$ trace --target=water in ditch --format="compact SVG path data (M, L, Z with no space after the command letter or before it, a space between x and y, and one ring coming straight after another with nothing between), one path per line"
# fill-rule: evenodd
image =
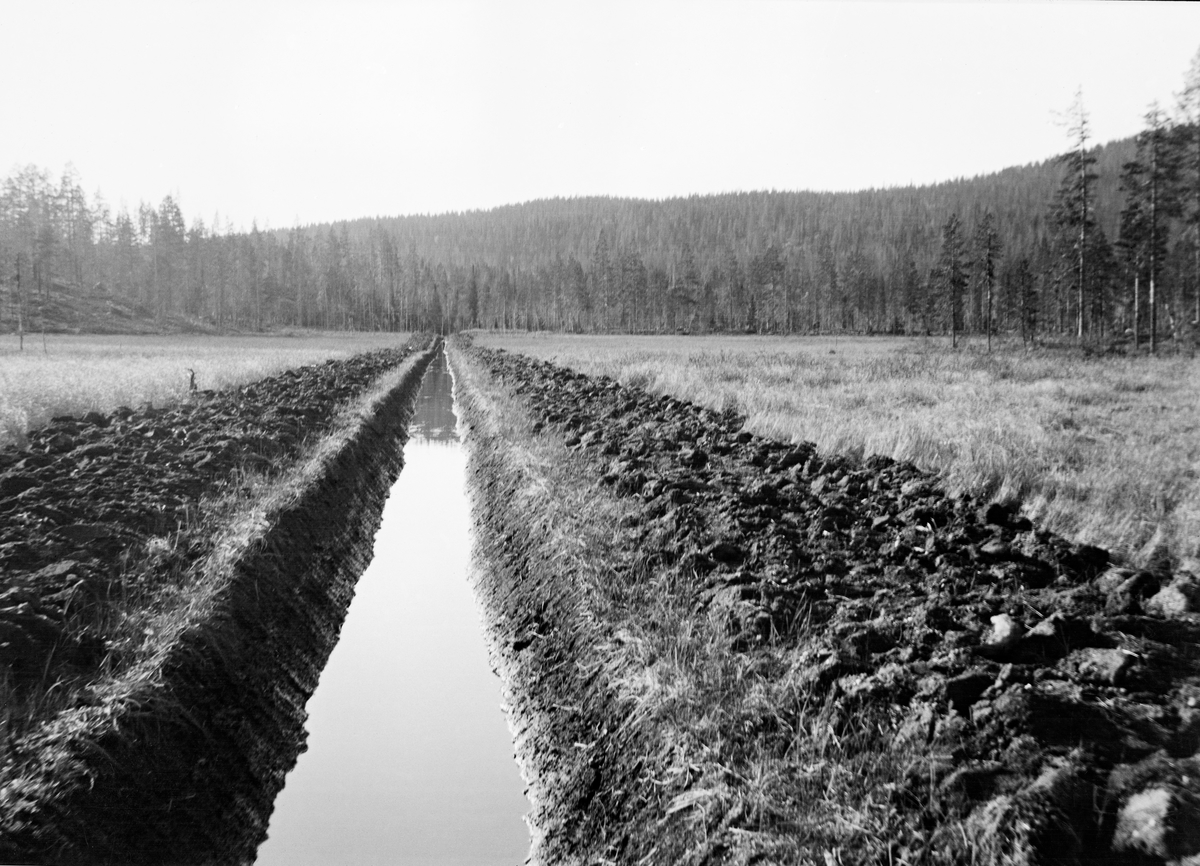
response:
M450 372L442 355L424 376L405 454L405 464L385 506L371 564L360 580L337 646L308 705L308 744L275 804L267 841L259 848L257 864L428 864L432 866L515 866L527 857L530 841L523 817L528 808L500 701L500 685L488 662L477 609L468 583L469 513L465 490L465 456L457 437Z

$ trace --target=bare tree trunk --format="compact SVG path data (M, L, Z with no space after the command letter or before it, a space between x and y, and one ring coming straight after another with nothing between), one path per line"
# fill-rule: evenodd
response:
M1149 350L1151 354L1155 354L1157 347L1157 316L1155 282L1153 264L1151 264L1149 288L1150 326ZM1151 257L1153 263L1153 251Z
M1150 231L1149 254L1149 278L1150 334L1149 351L1155 355L1157 347L1156 257L1158 186L1158 144L1156 140L1151 150L1150 181L1150 206L1149 223Z
M1084 333L1084 289L1085 261L1084 244L1086 240L1086 229L1081 223L1080 238L1080 250L1078 272L1077 301L1078 305L1077 314L1077 339L1082 344ZM1086 201L1086 190L1083 197ZM1086 220L1086 204L1084 210Z
M1082 345L1084 334L1084 321L1087 229L1088 209L1088 163L1086 159L1086 144L1088 137L1088 119L1082 103L1082 94L1080 90L1077 94L1074 109L1076 126L1075 133L1077 140L1080 181L1079 248L1077 299L1077 340Z
M1156 148L1152 151L1150 173L1151 194L1150 201L1150 233L1149 256L1149 283L1150 333L1149 350L1152 355L1156 353L1157 347L1157 310L1155 281L1156 273L1157 199L1157 152Z
M993 296L991 279L989 278L986 291L986 306L985 327L987 334L987 352L990 354L992 346L992 306Z
M1140 291L1139 284L1140 274L1135 271L1133 306L1133 332L1135 355L1140 347Z
M20 255L18 252L17 261L16 288L17 294L17 314L19 345L19 349L23 352L23 339L24 335L23 318L24 297L22 292L20 264Z
M1187 329L1189 344L1189 355L1195 358L1198 334L1200 330L1200 220L1195 226L1196 242L1194 248L1193 294L1194 312L1190 323L1187 322L1186 310L1187 310L1186 298L1181 296L1181 313L1184 318ZM1200 219L1200 204L1198 204L1198 219ZM1200 129L1195 133L1200 139Z

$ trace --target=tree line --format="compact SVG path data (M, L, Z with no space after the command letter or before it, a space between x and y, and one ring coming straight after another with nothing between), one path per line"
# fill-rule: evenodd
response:
M1163 338L1191 339L1200 320L1200 53L1196 54L1173 113L1152 105L1136 138L1094 146L1081 97L1066 112L1069 151L1057 158L980 177L929 185L841 193L757 192L647 200L600 197L559 198L466 213L367 219L273 230L236 231L196 219L189 226L174 198L114 213L99 194L87 198L73 169L58 178L34 166L16 170L0 186L0 281L7 286L0 327L28 327L49 289L118 296L160 319L183 315L221 328L258 329L282 326L399 330L504 327L592 332L923 333L1019 334L1028 341L1056 334L1081 340L1123 337L1156 349Z

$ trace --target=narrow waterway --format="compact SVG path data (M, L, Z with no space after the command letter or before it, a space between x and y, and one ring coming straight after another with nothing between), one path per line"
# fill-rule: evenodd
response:
M372 562L360 581L338 643L308 705L308 746L276 801L267 839L258 852L257 864L429 864L433 866L516 866L528 855L529 835L522 818L528 808L500 702L500 684L489 666L476 605L467 580L470 522L465 487L465 456L457 436L450 374L443 354L424 377L401 473L385 507Z

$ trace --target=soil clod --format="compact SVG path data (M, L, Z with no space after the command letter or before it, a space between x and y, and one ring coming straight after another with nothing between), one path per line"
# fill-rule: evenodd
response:
M947 496L934 476L888 459L817 454L812 445L769 441L741 429L740 419L514 354L472 347L469 357L518 398L536 432L569 448L597 492L629 504L611 582L646 589L655 604L692 604L691 628L713 622L731 665L775 671L755 688L722 679L742 697L703 718L713 732L675 730L648 711L623 723L690 756L683 764L639 754L677 781L634 787L652 806L634 810L603 800L629 821L687 816L708 840L679 862L813 861L836 848L839 862L1176 863L1200 851L1195 835L1200 774L1189 762L1200 737L1200 579L1187 570L1128 571L1098 547L1074 544L1034 526L1014 504ZM863 816L888 842L798 815L826 815L811 799L839 790L839 814ZM637 828L612 819L619 843L645 856L650 844ZM618 757L599 790L628 788ZM861 774L857 788L830 781L831 765ZM785 681L801 707L771 703ZM650 662L635 678L652 679L660 669ZM1137 784L1109 782L1136 769ZM634 628L619 619L604 626L617 632ZM697 671L697 683L717 677L716 672ZM824 788L803 781L817 774Z

